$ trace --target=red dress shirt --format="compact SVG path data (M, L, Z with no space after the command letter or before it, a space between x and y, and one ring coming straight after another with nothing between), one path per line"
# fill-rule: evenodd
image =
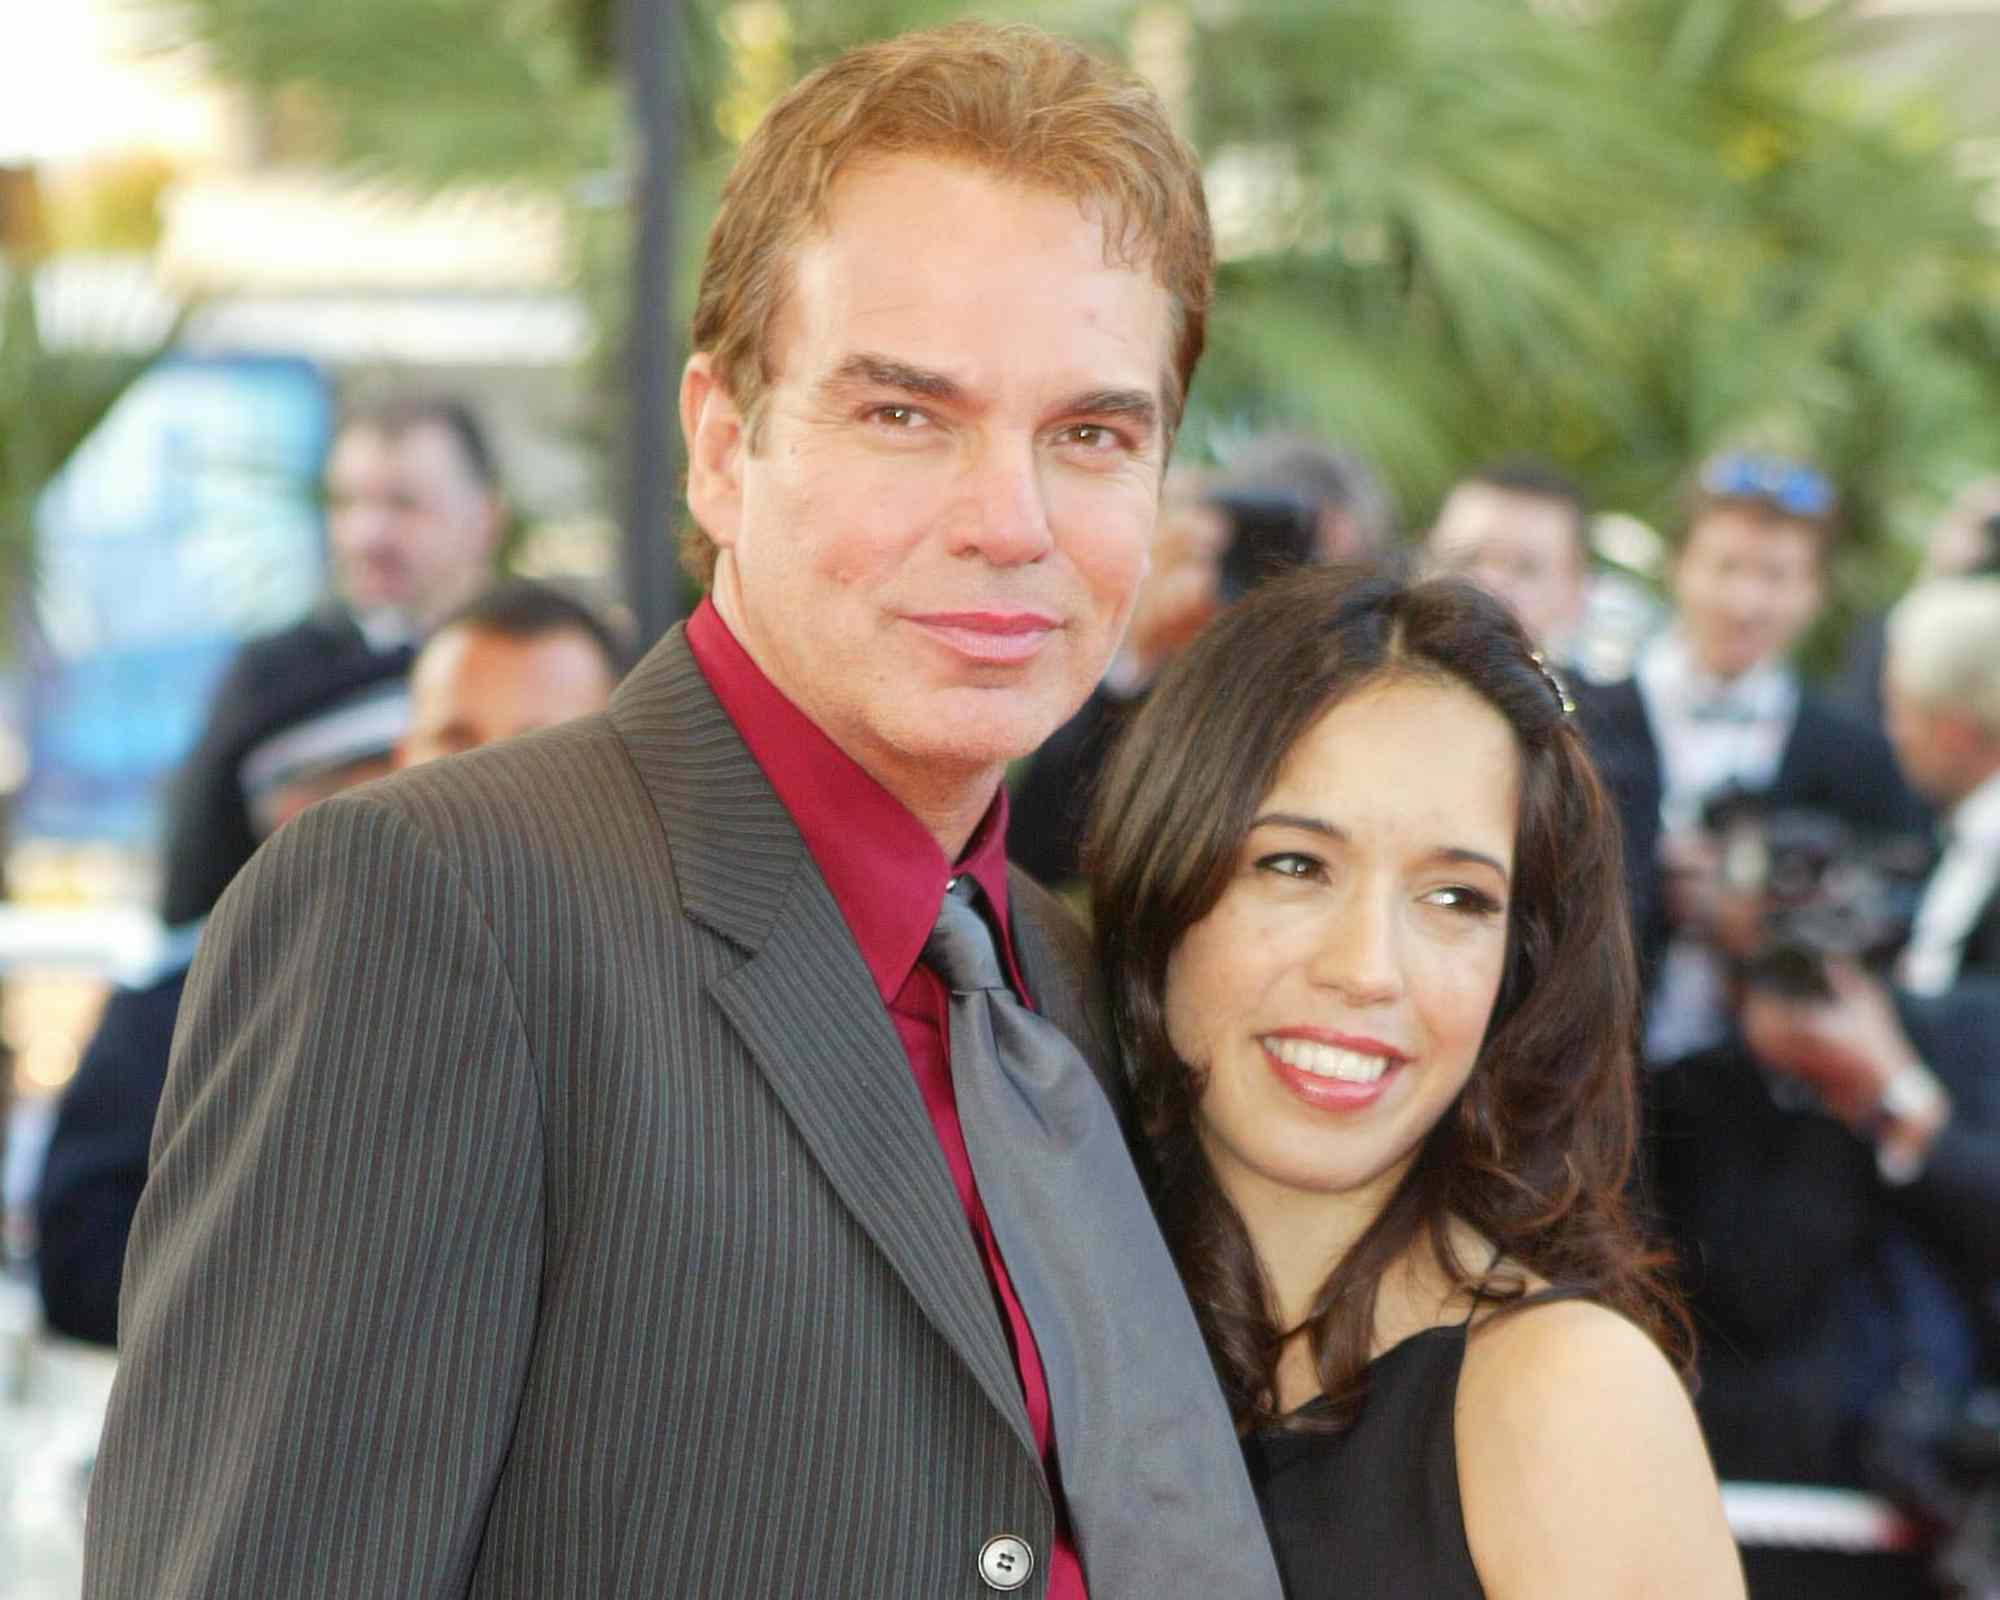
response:
M1037 1348L979 1196L958 1117L948 1058L947 988L919 959L951 876L970 872L983 891L998 923L1002 958L1017 993L1026 996L1012 949L1005 855L1007 796L1002 787L956 864L950 861L922 823L845 753L765 676L706 599L687 623L686 638L695 662L794 821L849 927L902 1043L1007 1324L1031 1428L1056 1500L1058 1535L1048 1559L1049 1600L1088 1600L1081 1565L1067 1526L1054 1456L1046 1380Z

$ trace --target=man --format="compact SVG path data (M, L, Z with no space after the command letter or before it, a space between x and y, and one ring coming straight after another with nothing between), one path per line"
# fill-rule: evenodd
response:
M258 836L267 837L316 801L399 768L602 710L623 670L620 647L599 617L557 590L521 580L496 585L448 619L420 652L406 682L399 660L360 657L344 676L321 685L309 700L275 710L271 726L253 731L239 774ZM115 991L60 1104L37 1196L37 1270L46 1321L54 1331L92 1342L115 1345L120 1274L134 1211L146 1178L148 1144L167 1070L169 1045L196 940L174 939L151 980Z
M1940 995L1968 974L2000 979L2000 576L1935 579L1908 594L1890 615L1883 689L1887 726L1899 765L1913 787L1937 807L1944 823L1946 845L1919 902L1911 940L1902 957L1902 985L1919 994Z
M413 644L485 582L506 518L491 452L475 418L455 401L415 397L352 412L338 430L325 470L333 593L301 623L244 646L215 693L204 729L174 782L164 844L163 920L174 930L197 925L261 838L238 774L247 741L302 699L310 699L360 663L379 657L407 668Z
M1924 811L1899 778L1885 740L1807 690L1788 661L1789 651L1821 609L1837 508L1831 484L1810 466L1763 456L1730 453L1704 464L1670 576L1675 623L1646 649L1632 678L1583 696L1579 708L1601 770L1621 809L1641 958L1648 984L1645 1052L1656 1065L1713 1046L1729 1032L1722 963L1714 947L1718 856L1703 819L1712 802L1730 794L1755 793L1768 808L1819 811L1863 832L1921 831Z
M1917 576L1918 583L1948 577L2000 574L2000 475L1986 475L1964 485L1930 530ZM1852 630L1834 692L1837 702L1879 728L1884 725L1883 670L1886 654L1886 612L1866 615Z
M1091 790L1120 727L1168 662L1250 584L1301 560L1375 560L1384 554L1393 536L1389 500L1373 471L1353 453L1297 434L1277 434L1252 440L1233 455L1225 474L1212 482L1179 473L1170 477L1148 572L1127 635L1105 678L1078 713L1056 730L1021 772L1012 797L1007 850L1014 861L1049 888L1075 890L1080 870L1079 856Z
M1586 543L1588 509L1580 488L1559 473L1532 461L1495 463L1460 480L1447 494L1423 545L1426 565L1433 572L1464 577L1504 601L1551 662L1565 663L1583 615L1588 575Z
M625 670L623 649L597 614L556 589L524 579L496 584L447 620L424 646L410 672L410 724L395 752L398 767L408 766L572 720L602 709Z
M1213 260L1198 171L1149 90L1041 33L967 24L850 51L784 96L742 150L711 236L682 391L693 557L711 597L622 684L607 715L412 772L316 808L263 852L217 909L191 981L128 1267L124 1356L93 1488L86 1594L908 1596L1083 1595L1079 1545L1094 1596L1277 1594L1275 1573L1192 1315L1123 1201L1142 1203L1122 1150L1087 1167L1050 1160L1057 1133L1118 1134L1089 1065L1002 992L1017 984L1113 1077L1092 1028L1074 925L1003 863L1001 773L1080 703L1113 651L1142 568L1170 438L1202 340ZM1013 1120L1010 1146L988 1138L1030 1043L1069 1096L1054 1128ZM1088 1201L1037 1234L1017 1214L1090 1179L1119 1215ZM1104 1279L1040 1269L1105 1238ZM1158 1259L1166 1280L1129 1293L1129 1253ZM1163 1326L1185 1331L1170 1375L1154 1364ZM1173 1442L1166 1464L1134 1419Z

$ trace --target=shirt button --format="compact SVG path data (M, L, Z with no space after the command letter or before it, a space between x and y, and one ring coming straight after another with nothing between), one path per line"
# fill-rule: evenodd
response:
M1004 1534L991 1537L982 1547L978 1562L980 1577L987 1586L997 1591L1009 1592L1019 1589L1028 1582L1034 1566L1034 1555L1029 1545L1016 1536Z

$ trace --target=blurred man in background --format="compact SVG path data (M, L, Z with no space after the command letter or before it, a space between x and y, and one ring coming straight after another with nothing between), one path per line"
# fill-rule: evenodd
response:
M486 583L507 516L490 447L471 411L447 398L407 398L351 412L336 432L326 469L332 592L309 616L291 627L245 645L218 686L202 731L173 783L163 853L162 919L174 930L199 923L261 838L239 773L248 744L286 714L375 660L406 671L415 646L434 625Z
M1900 767L1912 786L1937 807L1944 832L1944 850L1923 891L1900 970L1902 984L1915 992L1938 995L1969 974L2000 979L2000 576L1935 579L1914 589L1890 614L1884 680L1887 727Z
M1645 1054L1658 1064L1715 1044L1730 1031L1722 955L1715 946L1719 855L1707 817L1719 801L1753 794L1766 809L1819 812L1863 833L1919 833L1927 826L1924 810L1900 778L1885 739L1806 688L1788 655L1822 607L1838 508L1831 482L1806 464L1751 454L1725 454L1702 466L1670 576L1674 623L1644 651L1632 679L1600 689L1581 702L1583 722L1601 771L1620 806L1647 999Z
M1497 463L1462 478L1449 490L1423 543L1423 561L1429 572L1466 578L1505 602L1552 666L1568 665L1572 641L1582 617L1588 576L1588 504L1578 484L1540 462L1517 460Z
M1165 665L1222 609L1255 582L1303 562L1386 560L1394 534L1388 499L1376 475L1356 454L1336 446L1285 433L1251 441L1235 453L1222 474L1177 472L1168 479L1147 573L1124 641L1102 682L1078 713L1047 740L1022 771L1012 794L1007 851L1016 862L1052 889L1071 885L1079 876L1078 854L1089 794L1116 730Z
M1897 839L1923 850L1924 810L1900 778L1886 740L1807 689L1787 657L1822 605L1838 508L1828 479L1804 463L1732 453L1703 464L1671 572L1674 624L1643 653L1633 679L1580 696L1580 715L1621 813L1647 982L1644 1167L1650 1198L1678 1249L1702 1343L1698 1411L1724 1479L1903 1495L1882 1464L1906 1378L1956 1402L1987 1374L1985 1294L2000 1248L2000 1012L1973 1001L1927 1012L1897 1004L1840 939L1863 922L1847 898ZM1915 1597L1934 1593L1914 1529L1883 1498L1854 1501L1872 1531L1845 1550L1817 1550L1782 1498L1770 1524L1746 1537L1745 1568L1758 1600Z
M1951 576L2000 575L2000 474L1976 479L1961 490L1932 527L1916 579L1918 583ZM1884 723L1883 685L1886 650L1886 611L1864 617L1853 629L1833 695L1840 704L1879 727Z
M557 589L514 579L494 586L444 621L406 674L395 657L360 658L346 676L297 704L274 711L271 725L253 732L237 776L260 840L316 801L388 772L602 710L623 670L623 648L599 616ZM118 1292L125 1246L146 1173L150 1136L168 1064L173 1028L195 941L185 935L173 942L156 977L114 992L59 1106L37 1200L37 1268L46 1322L55 1332L101 1344L116 1344Z
M447 620L420 652L410 675L410 723L395 755L399 768L557 724L602 709L625 670L624 650L602 618L558 589L522 579L497 584Z

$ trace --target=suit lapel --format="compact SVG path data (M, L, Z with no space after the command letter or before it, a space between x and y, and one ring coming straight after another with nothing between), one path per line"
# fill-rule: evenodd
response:
M794 825L704 680L677 627L620 688L611 711L666 830L679 898L685 913L746 951L745 963L710 982L710 995L728 1017L842 1200L1031 1452L1033 1444L1017 1374L986 1274L901 1044L848 927Z

